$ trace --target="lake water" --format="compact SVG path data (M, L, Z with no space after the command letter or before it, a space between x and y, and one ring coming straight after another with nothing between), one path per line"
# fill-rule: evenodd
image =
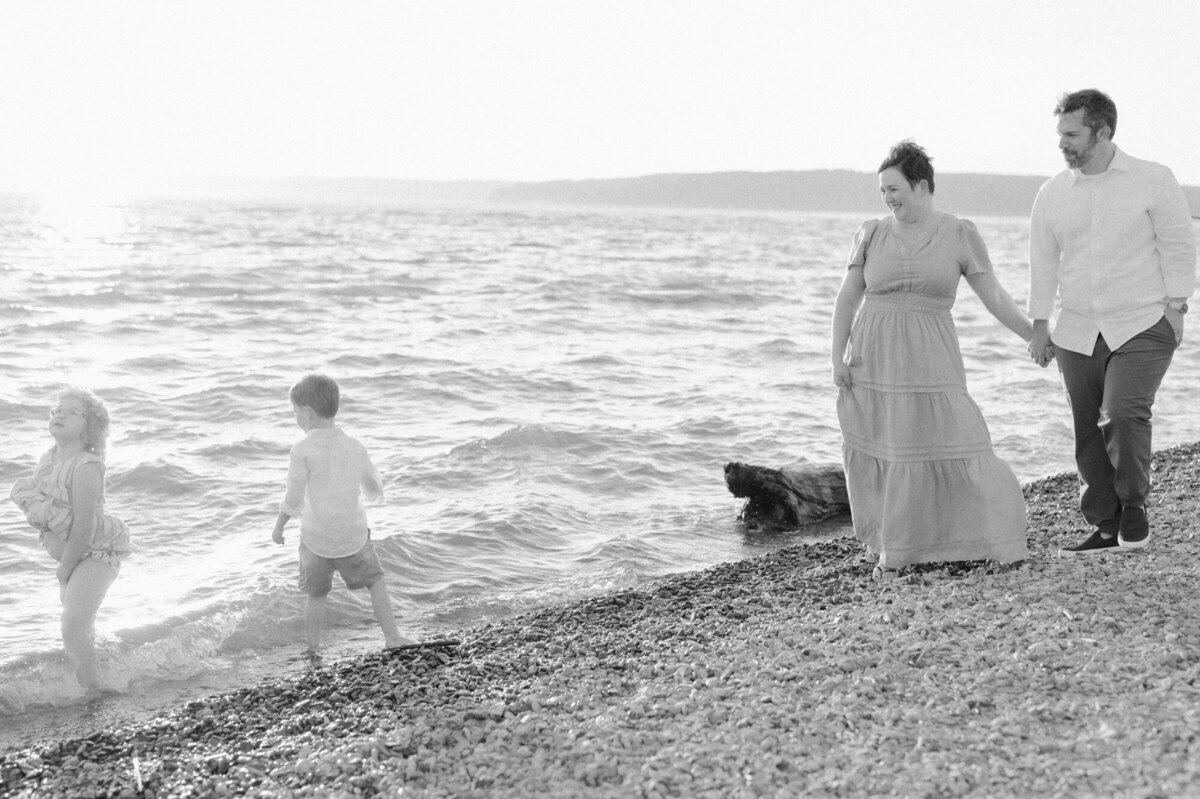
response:
M109 405L108 505L131 525L136 546L96 620L103 682L117 697L84 704L62 656L53 565L12 503L0 515L0 747L88 726L301 667L303 598L295 587L295 521L285 548L270 543L291 445L298 439L286 391L302 373L321 370L339 380L344 398L338 423L365 443L386 481L386 500L367 509L403 632L421 639L544 605L623 588L798 542L808 534L750 534L735 520L740 504L725 489L721 467L732 459L769 466L840 460L840 443L826 353L830 311L859 215L449 205L409 207L180 201L99 206L57 205L11 198L0 201L0 483L5 492L51 444L44 421L58 389L69 383L92 387ZM989 421L996 449L1024 481L1072 468L1068 412L1055 371L1030 364L1020 341L991 318L963 283L956 311L971 391ZM1199 376L1191 342L1182 347L1156 404L1156 447L1200 439L1200 414L1187 395ZM328 650L336 656L382 645L366 596L335 584L326 619ZM1024 219L976 218L1005 287L1023 304L1026 293Z

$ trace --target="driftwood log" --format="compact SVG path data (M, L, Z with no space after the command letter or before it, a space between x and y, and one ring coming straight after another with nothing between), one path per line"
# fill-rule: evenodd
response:
M733 496L748 499L738 518L751 526L779 529L797 527L850 513L844 473L840 465L816 466L792 469L774 469L732 462L724 467L725 482Z

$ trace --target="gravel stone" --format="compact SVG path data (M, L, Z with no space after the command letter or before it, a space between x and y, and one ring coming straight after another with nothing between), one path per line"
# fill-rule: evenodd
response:
M1074 474L1051 477L1026 486L1031 558L1018 566L978 562L911 567L887 584L870 581L871 564L853 538L807 544L624 591L460 631L457 647L378 653L316 666L299 677L256 685L185 704L145 722L0 754L0 795L22 797L303 797L358 796L453 797L869 797L1193 796L1200 778L1200 598L1195 590L1200 444L1155 453L1151 545L1144 550L1059 560L1056 550L1088 532L1075 507L1079 488Z

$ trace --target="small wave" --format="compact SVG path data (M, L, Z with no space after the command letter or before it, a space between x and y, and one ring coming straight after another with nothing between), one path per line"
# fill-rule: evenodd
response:
M456 391L446 388L425 388L418 391L421 401L435 407L442 405L448 406L459 403L473 403L473 395L469 393Z
M194 493L199 479L197 475L180 466L158 460L152 463L144 463L124 472L109 472L109 485L112 490L134 493L143 492L150 495L178 496Z
M508 244L509 249L530 249L559 250L559 246L545 242L529 240L519 240Z
M456 447L451 451L451 455L465 455L487 451L513 453L531 450L548 451L563 451L594 447L595 443L585 435L569 431L556 429L545 425L533 424L513 427L490 439L476 441Z
M548 573L535 580L521 584L510 582L502 590L480 591L467 580L456 581L448 585L431 604L430 618L436 627L452 628L482 624L541 608L631 587L638 584L633 569L626 571L620 568L585 571L565 575Z
M474 340L475 339L491 339L494 332L483 327L464 327L447 331L445 337L447 341L452 341L460 339Z
M597 261L606 262L628 263L630 262L650 264L659 264L696 263L701 260L694 254L678 255L654 255L643 251L635 255L625 255L601 254L597 256Z
M608 369L626 369L630 367L630 363L623 359L611 355L604 354L584 357L565 361L565 365L572 366Z
M381 366L381 361L378 357L350 354L335 357L330 362L331 365L345 370L360 369L373 369Z
M380 264L391 265L409 263L409 261L393 254L375 255L371 255L361 251L357 251L355 261L366 264Z
M18 336L32 332L41 335L50 333L59 334L74 334L88 327L84 321L76 319L55 319L55 320L43 323L19 323L14 325L5 332L12 336Z
M261 456L277 456L287 451L287 447L283 446L276 442L251 438L235 442L215 444L198 449L196 454L213 459L227 459L236 461Z
M773 355L791 356L797 353L797 345L795 341L787 338L776 338L757 344L754 349L759 353Z
M428 367L445 367L457 365L461 362L445 358L441 358L409 352L389 352L379 355L380 359L392 367L400 367L405 370L386 373L383 377L407 380L411 378L411 370Z
M736 437L741 431L740 426L726 418L711 415L706 417L685 420L670 428L671 432L692 439L723 439Z
M173 295L184 299L223 300L231 298L272 297L278 294L280 288L294 285L294 275L287 269L272 270L257 268L243 270L234 274L200 271L179 275L172 285L171 290Z
M227 612L202 617L169 629L156 626L133 632L127 640L107 637L97 640L98 680L101 689L125 695L149 682L178 681L192 677L223 661L221 646L240 623L241 613ZM0 717L16 715L41 706L59 707L78 704L87 699L63 653L55 651L30 654L0 668Z
M37 418L42 417L46 412L46 407L43 405L35 405L27 403L7 401L0 397L0 419L11 419L25 421L31 418Z
M128 359L119 363L120 367L134 371L142 370L150 372L185 371L190 368L191 364L179 358L171 356L154 355L152 356L142 356Z
M625 573L631 582L635 582L650 574L659 574L677 567L674 554L670 549L659 546L651 536L626 533L590 545L578 555L578 563L602 567L610 571L619 571Z
M16 318L25 318L34 316L38 313L34 307L26 304L6 303L1 306L2 310L1 316L6 319L10 320Z
M67 293L44 298L50 303L56 306L71 308L90 308L101 307L108 308L125 305L139 301L139 299L127 293L113 289L108 289L94 292Z
M157 335L165 329L173 328L175 324L160 317L152 316L145 322L140 322L126 318L113 322L105 335L115 339L124 339Z
M526 402L530 396L545 397L553 393L563 396L577 391L576 385L570 381L557 378L545 378L506 369L478 367L479 368L438 371L427 377L428 382L434 385L429 396L437 396L444 391L459 395L461 401L478 410L493 411L497 405L514 401Z
M733 292L718 290L664 290L660 291L621 291L616 298L634 305L652 307L669 307L693 309L720 308L755 308L762 304L763 298L755 294L743 292Z
M36 458L32 457L25 461L0 459L0 484L3 488L5 495L10 489L11 483L19 478L29 476L32 472L36 464ZM15 525L17 519L23 521L23 517L15 507L11 507L13 515L9 517Z
M177 419L196 420L208 423L227 423L252 420L256 418L250 409L248 398L258 399L279 393L267 381L247 382L249 376L237 375L235 385L208 389L175 397L167 403Z
M263 238L248 240L240 239L233 241L214 243L209 246L215 249L232 249L261 248L269 250L275 250L301 248L313 246L315 242L304 239Z

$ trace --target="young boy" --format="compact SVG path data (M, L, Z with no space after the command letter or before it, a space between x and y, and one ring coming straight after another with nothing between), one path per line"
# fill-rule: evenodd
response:
M381 479L362 444L335 425L340 395L337 383L324 375L307 375L291 388L290 397L298 426L308 434L291 448L286 490L272 537L276 543L284 544L284 528L291 517L300 516L299 588L307 594L305 617L307 642L311 655L319 652L325 598L331 588L333 571L339 572L349 589L369 588L375 614L382 628L387 649L412 643L398 632L384 575L369 535L366 516L359 500L360 489L370 500L382 499Z

